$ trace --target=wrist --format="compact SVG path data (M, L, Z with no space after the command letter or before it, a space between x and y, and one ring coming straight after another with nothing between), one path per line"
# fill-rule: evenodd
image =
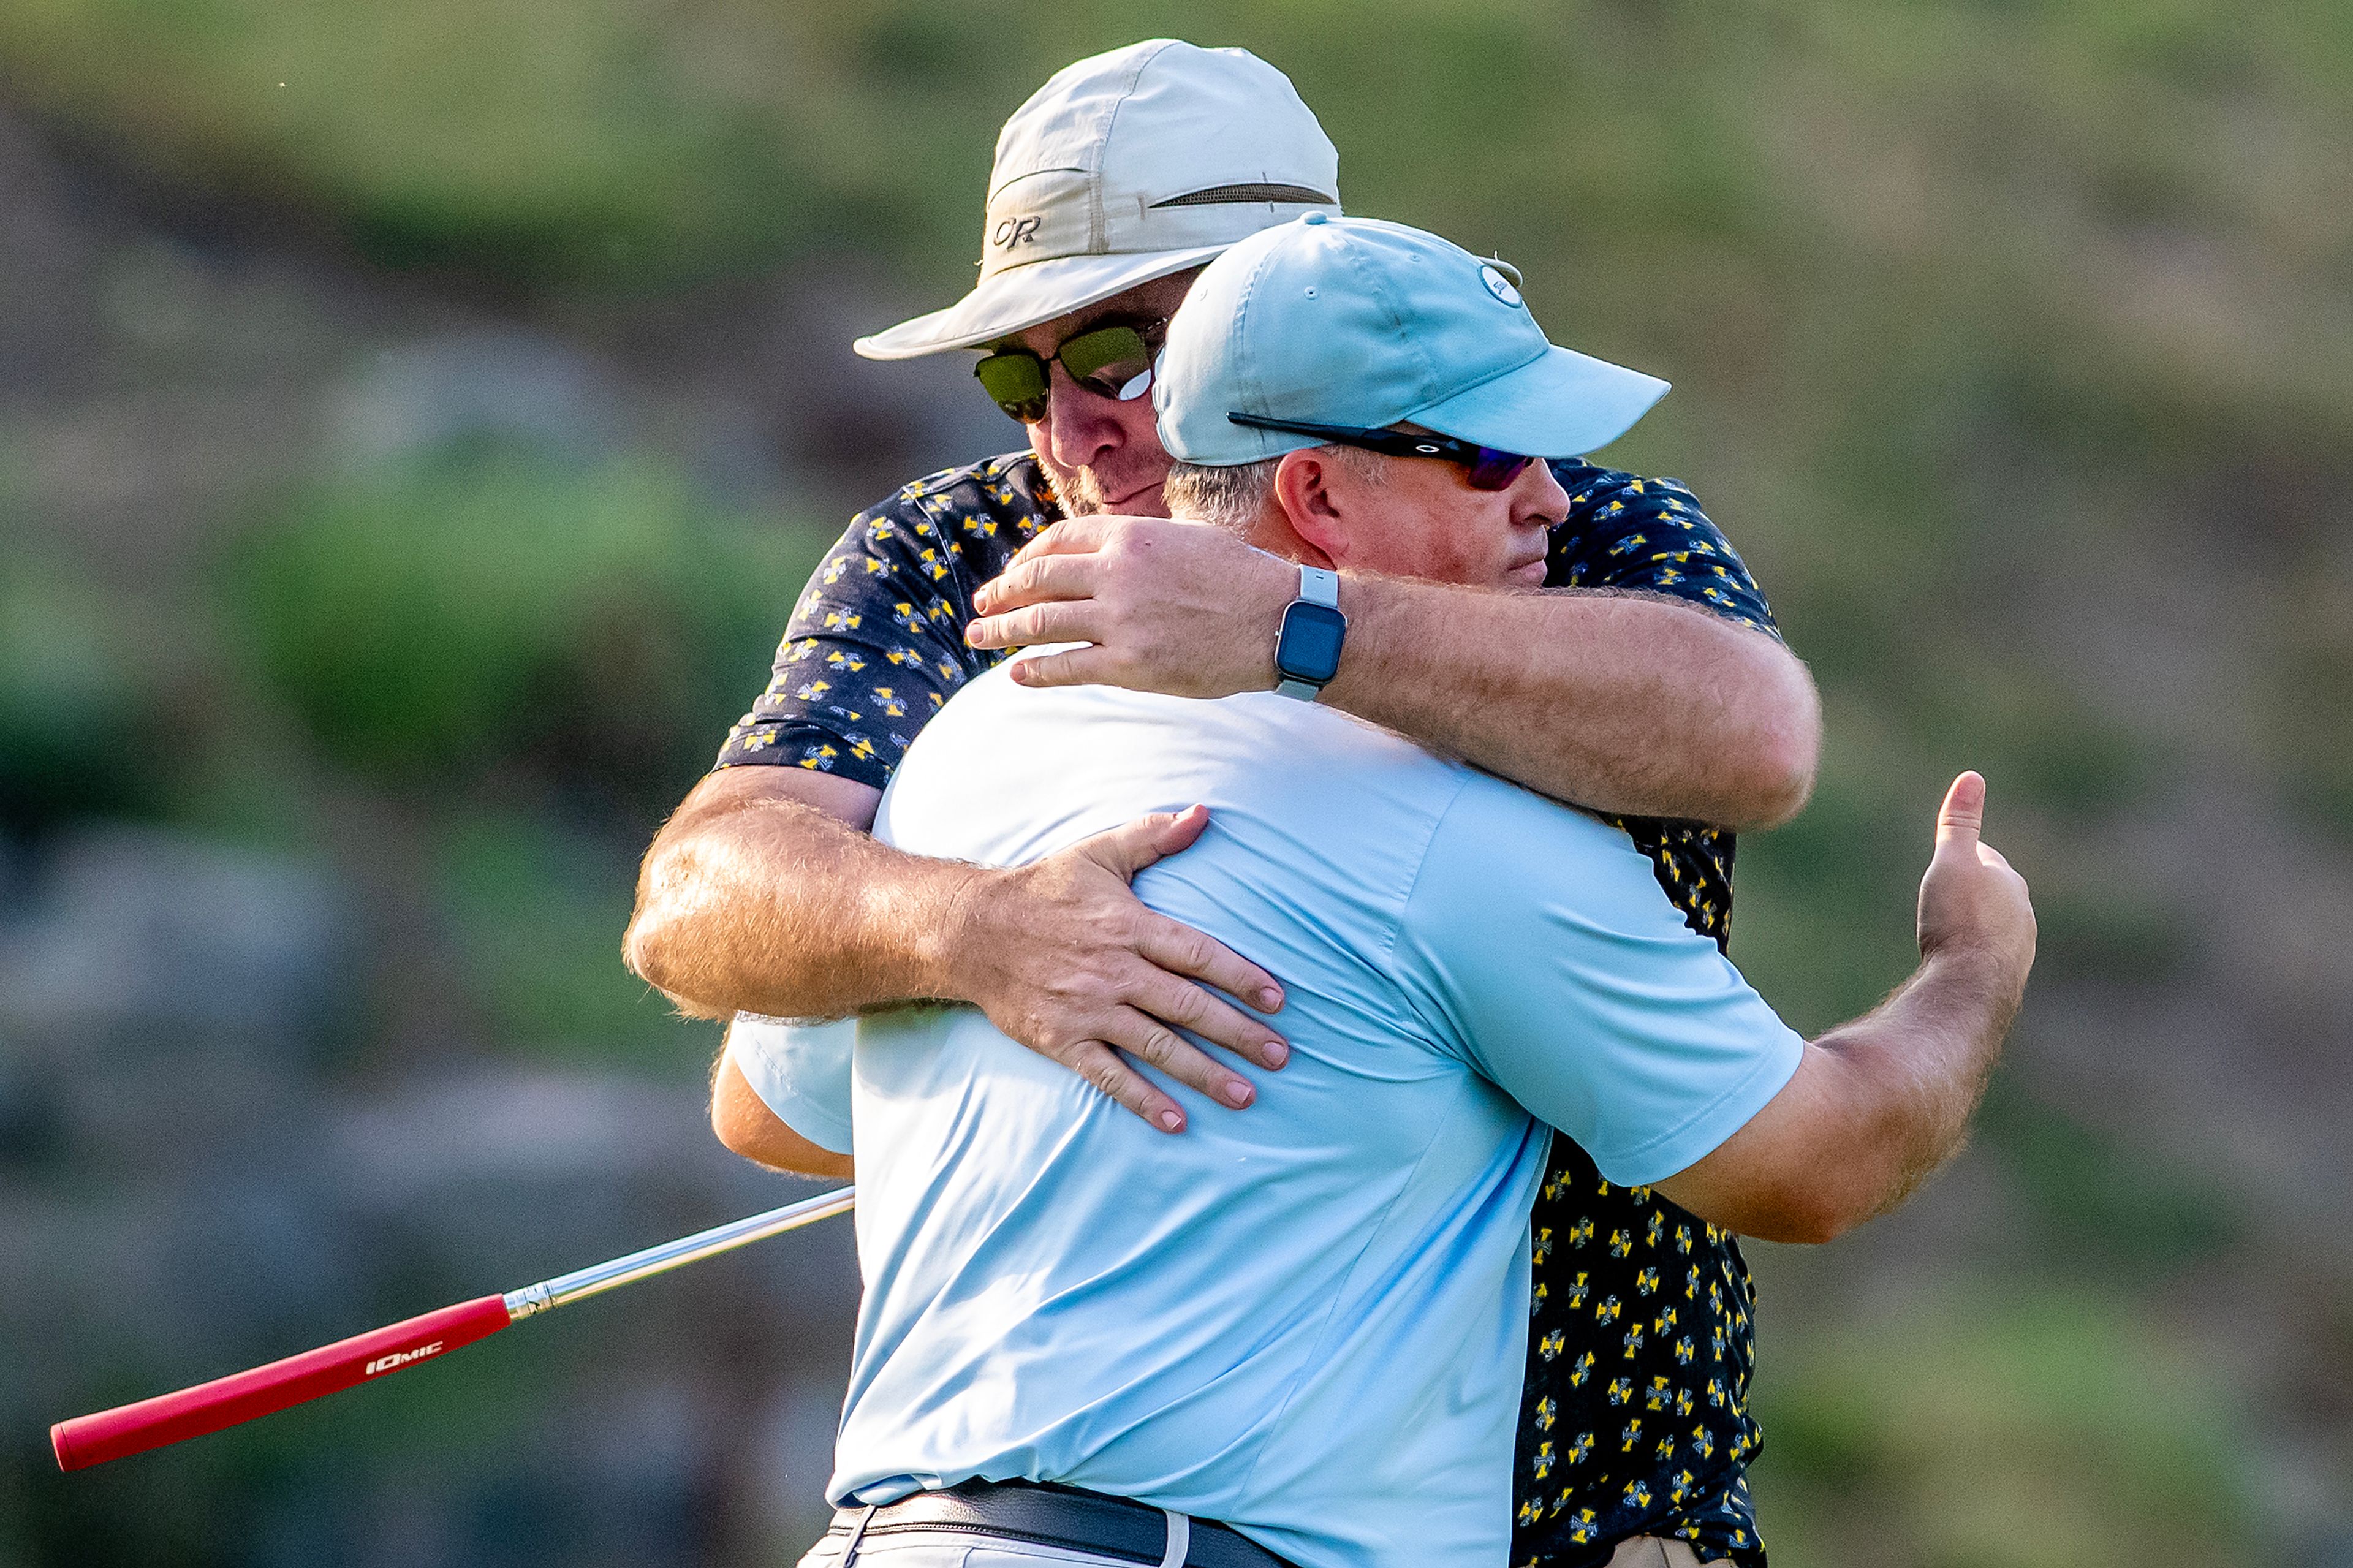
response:
M1442 746L1451 746L1451 737L1427 733L1411 721L1409 692L1451 677L1415 662L1460 627L1451 626L1445 613L1447 594L1464 592L1354 569L1339 576L1339 609L1347 617L1348 630L1336 674L1322 693L1321 701L1397 729L1417 740Z
M1244 601L1248 605L1248 620L1238 629L1238 640L1250 649L1253 663L1247 690L1271 690L1282 679L1275 661L1283 619L1298 594L1300 582L1299 563L1254 548L1257 567L1250 575Z
M986 986L986 966L981 958L988 950L1000 872L967 863L940 861L939 886L920 928L923 932L920 968L912 994L922 997L977 1004Z
M1972 942L1946 939L1924 944L1920 978L1942 990L1959 993L1980 1000L1984 1005L2006 1018L2020 1005L2031 954L2022 959L2000 943L1989 941Z

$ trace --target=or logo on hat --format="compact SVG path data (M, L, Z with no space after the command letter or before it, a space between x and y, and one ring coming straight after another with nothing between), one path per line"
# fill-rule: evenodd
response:
M1499 269L1492 266L1482 266L1480 274L1482 281L1489 293L1507 306L1518 307L1524 303L1522 293Z
M1035 243L1037 231L1041 226L1042 218L1034 216L1008 217L1000 221L992 232L992 242L998 247L1008 247L1020 243Z

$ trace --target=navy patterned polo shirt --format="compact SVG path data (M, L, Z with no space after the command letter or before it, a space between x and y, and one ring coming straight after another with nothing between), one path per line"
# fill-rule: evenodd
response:
M1615 1542L1638 1534L1681 1535L1705 1559L1731 1558L1748 1568L1765 1564L1744 1473L1761 1439L1747 1408L1753 1287L1736 1238L1651 1192L1609 1184L1576 1142L1556 1132L1550 1166L1533 1214L1534 1269L1529 1357L1515 1464L1514 1563L1550 1568L1592 1568L1606 1562ZM729 735L717 765L772 764L821 769L882 789L921 725L964 683L1007 656L964 645L973 591L1061 512L1034 458L1025 451L931 475L856 517L796 604L766 689ZM1570 461L1553 465L1572 500L1568 519L1552 532L1547 584L1662 593L1776 636L1770 611L1742 563L1683 486ZM1692 929L1727 942L1734 838L1696 824L1620 817Z

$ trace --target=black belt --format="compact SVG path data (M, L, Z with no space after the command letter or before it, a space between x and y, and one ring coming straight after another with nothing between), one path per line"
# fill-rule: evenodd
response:
M1145 1564L1161 1564L1166 1555L1168 1522L1163 1510L1145 1503L1054 1484L971 1479L946 1489L920 1492L871 1511L855 1506L839 1510L828 1535L849 1538L865 1521L859 1542L878 1544L896 1534L948 1531L1016 1539ZM1192 1519L1186 1568L1293 1568L1290 1563L1220 1522Z

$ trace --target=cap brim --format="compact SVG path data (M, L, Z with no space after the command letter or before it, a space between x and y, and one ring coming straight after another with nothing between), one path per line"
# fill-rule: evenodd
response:
M1671 388L1663 380L1555 345L1537 359L1430 406L1404 417L1446 436L1505 451L1548 458L1579 457L1609 444L1630 429Z
M1009 268L987 278L955 306L913 319L854 342L856 353L872 360L902 360L944 351L980 347L1101 301L1142 284L1210 261L1229 247L1221 244L1174 251L1067 257Z

